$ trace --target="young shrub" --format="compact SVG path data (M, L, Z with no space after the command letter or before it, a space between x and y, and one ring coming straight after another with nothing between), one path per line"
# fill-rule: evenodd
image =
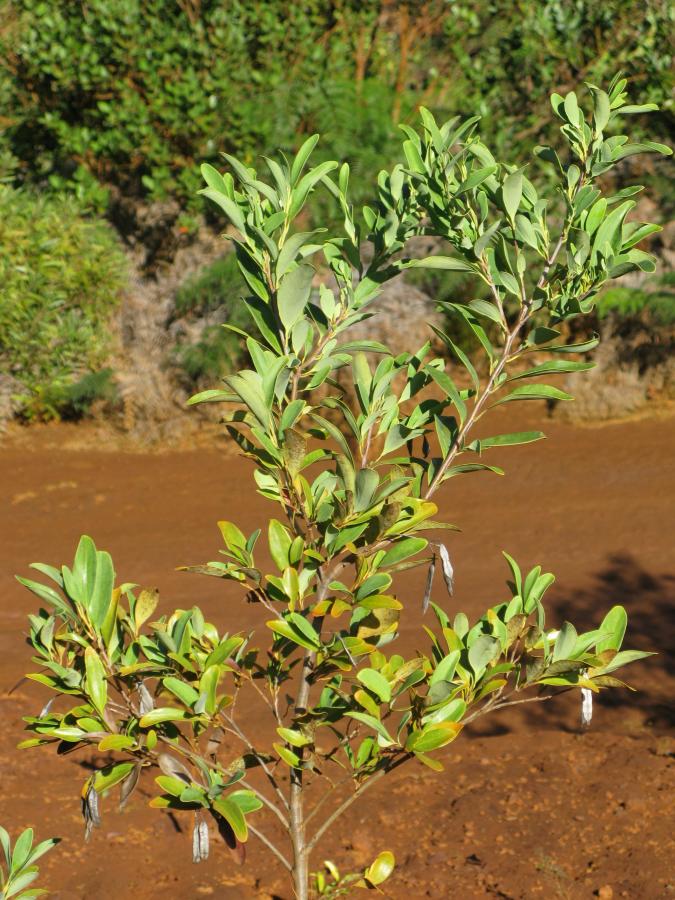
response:
M336 897L353 888L376 888L392 874L394 856L385 848L365 871L340 874L332 864L310 877L310 856L341 814L373 786L401 767L421 764L441 773L443 750L475 719L515 704L543 700L573 689L582 692L582 724L589 725L594 694L623 684L616 676L625 665L649 654L623 648L627 613L616 605L588 632L547 620L543 597L555 578L538 566L525 573L507 553L508 593L476 622L430 601L436 575L452 596L454 568L434 498L453 479L476 471L500 471L488 462L491 448L529 443L544 436L537 431L473 438L472 427L497 405L537 399L571 399L545 378L590 367L580 357L597 342L565 345L556 326L591 309L602 284L629 271L654 269L654 259L634 245L654 228L625 220L638 187L605 198L595 181L622 158L642 151L669 152L665 147L608 134L634 106L626 106L625 81L615 78L607 92L590 85L590 104L573 93L551 99L570 153L564 163L546 147L537 152L554 165L565 216L557 223L548 216L552 198L541 196L522 167L498 163L476 133L477 118L440 124L423 108L418 132L405 125L404 162L378 177L378 202L357 223L349 197L349 168L330 161L307 169L315 138L309 139L292 162L269 159L270 181L232 157L225 175L206 165L204 194L221 208L238 233L234 250L251 293L244 302L260 336L246 340L253 367L225 377L223 388L205 391L192 400L226 404L229 433L255 465L255 485L277 510L264 526L247 535L232 521L219 522L224 546L219 559L191 570L235 582L260 612L262 628L248 634L223 633L194 607L156 618L157 594L116 580L111 557L83 536L71 567L34 566L50 583L18 579L47 604L31 621L30 639L40 671L28 676L53 690L58 703L27 719L30 746L109 750L113 760L87 777L82 792L87 835L100 821L101 797L118 784L125 803L143 774L158 772L153 806L193 814L193 859L205 859L213 827L241 863L249 833L258 838L289 872L297 898ZM428 346L394 357L374 341L349 341L349 326L369 316L381 284L411 266L469 273L489 290L488 299L444 306L468 325L486 362L483 379L462 350L440 329L437 334L466 370L468 387L457 387L443 358L432 356ZM301 232L292 227L312 192L324 186L336 200L344 220L343 233ZM391 649L403 616L424 620L416 655L407 658ZM415 566L427 570L424 595L406 604L396 593L396 574ZM420 233L445 240L449 252L420 259L406 257L406 241ZM337 288L321 287L315 303L311 259L322 253ZM251 738L252 703L263 703L269 719L270 740ZM334 375L340 368L350 372L357 409L349 407ZM271 816L284 826L285 847L272 841L263 821ZM260 541L267 545L273 568L261 565ZM366 240L373 247L365 264L360 249Z
M35 863L42 856L58 843L59 839L48 839L33 847L33 830L29 828L22 832L12 848L10 837L6 830L0 825L0 845L3 851L6 871L0 860L0 900L28 900L46 894L46 890L29 886L36 880L39 874L39 868Z
M0 281L3 291L0 307L0 374L10 375L24 386L18 401L18 413L27 418L55 418L71 408L70 398L79 405L83 391L91 393L96 386L91 379L80 390L76 386L90 373L98 373L111 348L109 323L126 281L126 265L122 251L112 231L104 222L85 218L74 201L57 196L37 197L29 192L0 185ZM105 377L99 373L97 384L102 391Z

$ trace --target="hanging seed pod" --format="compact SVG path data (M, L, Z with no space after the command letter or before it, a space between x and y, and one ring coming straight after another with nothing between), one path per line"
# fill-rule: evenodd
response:
M444 544L440 543L438 547L442 565L443 576L449 596L452 596L454 587L454 572L448 551Z
M47 702L42 709L39 714L39 718L45 718L49 713L55 700L56 700L56 695L49 700Z
M201 817L199 813L196 812L193 830L193 862L197 864L207 859L209 855L209 832L207 823Z
M154 707L154 701L144 682L142 680L137 683L137 691L139 698L139 707L140 715L144 715L150 712Z
M119 808L121 811L125 806L138 783L141 770L141 765L136 765L131 771L127 777L121 784Z
M82 812L85 823L85 841L89 840L93 827L100 827L101 823L98 792L90 784L82 801Z
M429 606L435 573L436 561L436 555L433 553L429 566L424 594L422 604L422 610L424 616Z
M199 824L200 848L200 852L201 860L206 860L209 855L209 830L206 821L202 820Z
M195 815L195 819L193 827L192 840L192 857L193 863L198 864L201 860L200 837L198 818Z
M194 779L190 771L180 760L168 753L163 753L158 754L158 760L159 766L163 773L171 777L179 779L190 785Z
M588 728L591 723L593 712L593 693L590 689L582 688L581 691L582 698L581 715L581 724L582 728Z

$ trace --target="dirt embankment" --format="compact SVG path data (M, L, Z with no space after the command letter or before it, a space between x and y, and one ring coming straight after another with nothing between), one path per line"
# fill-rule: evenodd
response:
M569 696L549 704L516 707L467 730L445 755L446 772L440 776L419 768L404 769L346 816L313 862L330 857L343 869L366 864L380 849L392 848L398 866L385 895L394 898L622 898L653 900L675 896L673 821L675 798L673 717L675 564L672 557L675 417L585 428L547 421L542 424L550 440L501 453L507 476L469 475L456 478L441 498L442 515L464 529L449 540L458 580L455 598L435 597L447 608L477 614L504 596L505 567L499 553L505 548L525 565L540 563L559 577L549 595L552 621L569 618L582 627L598 622L610 604L625 603L629 613L628 646L659 651L659 655L633 667L628 679L639 691L602 694L590 733L578 733L578 698ZM251 839L248 868L236 870L224 849L216 846L209 861L196 868L190 861L189 822L147 809L152 785L135 795L124 814L105 801L103 825L84 846L78 794L90 762L71 755L59 760L48 750L14 751L22 735L21 716L41 707L42 690L24 684L11 694L6 691L30 668L25 615L38 604L11 577L36 559L57 564L70 559L79 533L86 532L112 552L120 578L160 588L163 609L199 603L221 627L236 631L257 622L257 611L216 580L176 574L174 566L215 558L219 544L215 520L229 516L249 531L266 520L271 508L252 491L248 465L234 456L229 445L149 455L116 451L67 449L69 431L46 429L0 449L0 773L0 821L13 832L31 823L41 836L61 835L64 843L44 860L44 882L57 900L220 897L224 898L291 897L278 866ZM402 580L399 595L411 603L399 641L403 653L422 643L418 602L424 574L412 574ZM495 432L542 426L536 414L509 411L496 416Z

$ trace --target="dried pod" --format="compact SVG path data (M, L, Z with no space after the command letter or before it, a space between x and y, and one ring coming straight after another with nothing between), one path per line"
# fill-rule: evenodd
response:
M168 753L163 753L158 754L158 760L159 766L164 774L184 781L188 784L192 784L195 779L190 771L180 760Z
M99 806L99 799L98 792L90 784L82 801L82 812L85 823L85 841L89 840L93 827L100 827L101 822Z
M443 575L449 595L452 597L454 585L454 572L448 551L444 544L440 543L438 547L442 565Z
M201 817L197 812L196 812L193 830L192 843L192 850L193 862L197 864L208 858L209 852L209 832L207 823Z
M141 769L141 765L136 765L131 771L127 777L121 784L119 808L121 810L124 808L130 797L137 785L139 780Z
M154 701L144 682L142 680L137 683L137 691L139 698L139 707L140 715L145 715L154 709Z
M422 604L422 612L425 614L429 606L435 573L436 561L436 555L433 553L429 566L426 584Z
M585 688L581 688L582 701L581 712L581 724L582 728L588 728L591 723L593 712L593 692L589 689Z

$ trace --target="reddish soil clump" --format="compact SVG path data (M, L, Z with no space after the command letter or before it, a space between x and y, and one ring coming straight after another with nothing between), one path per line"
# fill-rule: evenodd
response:
M571 694L546 704L526 704L480 720L446 750L444 775L411 766L377 787L341 821L334 836L315 854L315 869L327 857L346 870L368 864L381 849L394 851L398 866L384 893L390 898L626 898L644 900L675 897L673 818L675 799L673 715L675 563L672 556L675 418L667 417L588 428L547 421L548 442L495 454L508 476L467 475L456 478L440 496L441 513L463 529L448 539L457 576L455 598L434 597L448 609L477 614L504 597L507 572L499 551L506 548L524 567L540 563L559 578L547 596L551 624L569 618L581 627L597 624L610 605L623 602L630 616L626 645L660 654L627 669L627 678L639 690L603 692L590 731L579 732L579 698ZM248 628L257 621L257 609L241 602L234 589L219 581L176 573L173 567L216 558L219 542L215 520L230 517L249 531L266 521L272 507L254 493L248 465L235 456L230 446L149 454L69 448L59 428L10 442L0 450L0 745L0 821L13 833L30 824L41 838L59 834L64 842L43 860L43 882L59 900L238 898L291 898L283 873L251 837L248 866L236 869L224 847L216 845L208 862L196 867L191 863L190 820L147 809L152 787L148 780L122 813L104 800L102 825L84 845L78 793L93 760L71 755L59 760L50 750L15 751L23 736L21 716L40 708L44 691L26 682L9 691L30 667L25 618L39 603L12 579L33 561L70 562L79 533L91 533L99 546L112 552L119 578L160 588L163 611L196 603L226 631ZM412 573L401 581L399 595L413 598L399 638L402 653L425 645L417 603L423 592L424 573ZM541 413L509 413L493 416L492 433L540 426Z

